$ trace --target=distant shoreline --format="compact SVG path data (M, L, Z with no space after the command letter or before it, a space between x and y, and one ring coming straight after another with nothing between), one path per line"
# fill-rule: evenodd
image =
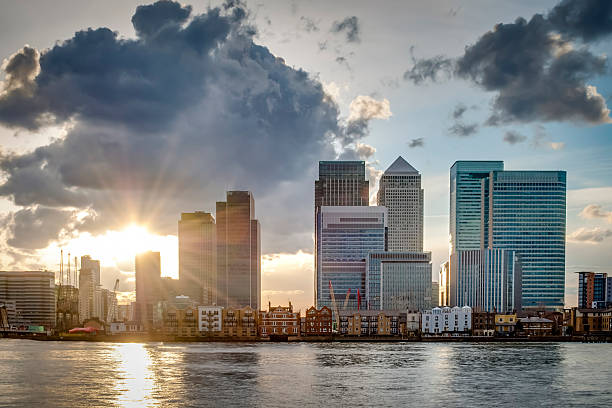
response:
M350 336L323 336L291 337L272 340L265 338L208 337L187 337L144 335L94 335L70 336L54 335L50 336L32 335L9 335L1 338L42 341L71 341L117 343L141 343L152 342L175 343L274 343L278 342L291 343L303 342L308 343L327 343L340 342L349 343L368 342L372 343L389 342L440 343L506 343L529 342L574 342L597 343L612 343L612 336L557 336L535 337L497 337L475 336L449 337L403 337L388 336L372 337Z

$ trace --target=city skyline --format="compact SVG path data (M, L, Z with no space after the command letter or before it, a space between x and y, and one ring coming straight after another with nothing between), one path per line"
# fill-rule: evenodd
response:
M391 14L388 6L374 7L366 2L326 5L324 14L319 3L264 2L261 6L246 3L247 18L232 21L227 28L244 42L240 44L221 33L215 33L223 57L214 62L190 59L193 46L208 47L208 43L191 44L184 30L198 28L196 16L208 12L204 5L181 3L167 23L180 22L173 56L187 64L173 64L173 72L161 69L168 63L152 44L155 33L147 30L148 9L131 2L116 2L111 8L66 1L63 8L41 3L35 9L8 3L0 21L7 32L0 41L0 56L5 59L0 112L3 181L0 187L3 243L0 269L57 269L59 249L101 260L101 285L110 289L117 277L125 297L134 285L134 254L149 250L161 252L162 274L178 278L178 242L176 224L181 212L210 211L225 191L250 189L258 199L258 218L262 223L262 302L286 303L289 298L302 311L312 303L313 254L312 187L319 160L349 159L366 161L370 203L375 202L379 176L400 155L421 172L424 195L424 249L432 252L433 276L448 257L449 169L456 160L504 160L506 170L567 170L567 208L566 305L576 304L577 284L573 271L612 272L611 183L608 97L612 89L610 77L602 68L604 55L612 51L604 38L609 32L592 22L592 33L564 25L559 1L515 2L491 9L476 0L458 6L450 0L429 5L408 2ZM513 73L478 56L485 40L492 42L497 56L523 66L520 56L503 47L503 29L517 36L558 33L561 39L551 43L531 41L541 71ZM560 90L576 89L575 99L532 97L526 111L514 110L512 95L524 96L529 90L519 84L556 82ZM252 52L238 75L258 82L263 71L270 80L253 94L227 73L235 51L245 44ZM128 72L139 72L152 83L175 85L141 89L143 82L130 82L132 93L125 93L115 80L132 78ZM35 83L38 102L29 113L20 111L22 91ZM90 65L100 46L117 56L101 67ZM162 61L155 70L144 70L120 51L127 48L143 62ZM226 93L199 80L211 76L231 92ZM510 84L494 82L496 73L518 79ZM578 54L589 66L565 65ZM568 75L561 78L548 68L552 63ZM73 91L58 96L53 90L66 87ZM247 24L257 29L253 38L246 31ZM537 34L527 29L543 23ZM219 21L230 21L222 10ZM191 90L206 89L205 97ZM278 85L285 93L270 92ZM218 100L220 111L211 108Z

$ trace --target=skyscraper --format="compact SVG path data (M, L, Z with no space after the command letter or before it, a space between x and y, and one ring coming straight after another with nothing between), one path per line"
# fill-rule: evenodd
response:
M365 161L319 161L319 180L315 181L315 208L323 206L369 206L369 183L365 176Z
M450 220L449 224L450 234L450 252L461 250L473 250L482 248L481 237L481 215L482 210L481 201L481 180L489 176L491 171L504 169L503 161L456 161L450 169Z
M54 273L47 271L0 271L0 303L8 305L8 324L18 326L43 326L47 331L55 328L56 307Z
M144 325L145 329L149 329L152 327L154 318L154 310L158 301L162 300L161 287L161 261L159 252L149 251L136 255L135 262L136 296L136 320Z
M316 239L315 300L317 309L325 306L332 307L330 281L338 302L343 302L349 290L350 297L347 305L348 309L366 308L366 260L370 252L380 252L385 250L386 211L385 207L369 206L322 206L317 209L316 216Z
M606 273L582 272L578 272L579 277L578 282L578 308L603 308L607 306L607 286L608 278Z
M487 179L482 181L482 209L483 247L511 250L520 256L522 275L522 307L528 309L562 309L564 305L565 273L566 192L566 171L492 171Z
M400 156L393 163L383 174L379 182L379 187L377 198L377 205L387 207L388 215L388 250L392 252L423 252L423 190L421 186L421 176L418 171Z
M228 191L226 195L226 202L216 202L217 280L217 304L226 307L238 308L248 306L256 310L260 310L261 271L260 226L259 221L255 219L254 197L250 191Z
M103 311L100 305L100 292L101 288L100 281L100 261L92 259L89 255L81 256L81 268L79 272L79 317L81 322L94 317L104 320Z
M193 213L182 213L178 225L179 265L179 279L182 293L188 295L197 302L204 305L210 305L216 302L216 250L216 229L215 220L211 213L195 212Z

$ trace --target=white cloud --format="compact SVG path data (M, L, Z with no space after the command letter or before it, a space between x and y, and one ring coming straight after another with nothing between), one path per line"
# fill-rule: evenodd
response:
M348 121L362 119L368 120L373 119L387 119L391 117L392 113L390 109L390 103L388 99L384 98L379 101L369 96L363 95L358 95L350 104L350 113Z
M599 227L591 228L586 228L582 227L584 228L579 228L571 233L566 237L569 242L585 243L592 244L596 244L600 243L610 237L612 237L612 230L608 229L603 229Z
M607 211L603 209L601 205L593 204L589 204L581 211L579 215L583 218L589 219L593 219L604 218L608 223L612 223L612 211Z

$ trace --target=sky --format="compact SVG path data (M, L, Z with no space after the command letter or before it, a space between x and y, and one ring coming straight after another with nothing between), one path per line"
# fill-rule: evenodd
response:
M607 56L612 50L612 4L607 1L455 1L259 1L243 2L29 1L0 1L0 58L3 62L0 79L0 269L58 269L60 248L74 256L89 254L101 260L103 286L110 288L119 277L122 302L131 299L134 286L134 254L147 250L161 251L163 276L178 276L177 223L181 212L212 211L228 189L247 189L254 193L256 214L262 225L262 303L286 304L289 299L302 310L313 303L313 193L319 159L365 159L373 203L380 174L400 155L421 172L425 194L425 249L432 252L434 281L448 254L449 169L455 160L503 160L507 170L566 170L568 177L566 283L566 305L576 305L576 271L589 270L612 273L612 130L609 107L612 96L612 78Z

